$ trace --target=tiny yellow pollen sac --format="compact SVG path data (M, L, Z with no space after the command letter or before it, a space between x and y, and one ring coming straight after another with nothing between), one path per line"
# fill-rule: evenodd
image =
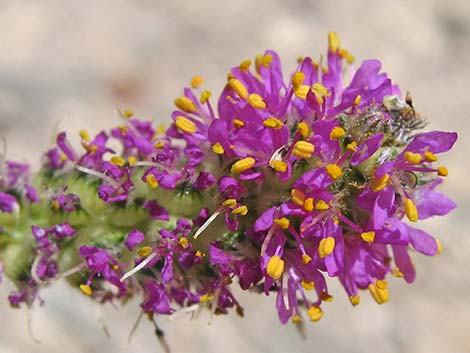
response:
M194 122L183 116L177 116L175 120L175 124L177 128L186 133L192 134L196 132L197 130L196 124Z
M205 104L210 98L212 94L210 91L206 90L205 90L201 93L200 102L201 104Z
M284 269L285 264L283 260L277 255L274 255L269 259L266 270L267 274L271 277L276 280L280 278L282 276Z
M189 244L189 243L187 238L185 237L183 237L179 239L179 244L182 246L180 247L187 248Z
M293 324L298 324L302 322L302 318L298 315L293 315L291 320Z
M307 254L302 254L302 263L305 265L311 262L312 260L312 258Z
M390 180L390 176L389 174L385 174L380 177L375 177L372 181L371 185L372 189L374 192L378 192L384 189L388 186Z
M232 214L237 215L245 216L248 212L248 210L247 206L243 205L232 210Z
M443 250L442 243L436 238L435 240L437 244L437 251L435 255L437 255L441 254Z
M398 267L395 267L391 269L391 275L397 278L403 278L404 276L404 275L400 270Z
M300 134L304 139L308 137L309 131L308 125L304 122L300 122L297 127L297 131L298 130Z
M417 153L413 153L413 152L408 151L404 153L404 157L407 162L414 164L418 164L422 161L422 157L421 154Z
M297 141L294 146L293 151L292 153L296 156L300 158L311 158L312 154L315 150L315 146L311 143L306 141Z
M224 153L225 151L222 145L218 142L212 146L212 150L217 154L219 154L219 155Z
M59 211L61 207L59 202L56 200L52 200L50 204L52 209L55 211Z
M323 104L324 102L324 98L330 96L331 94L326 87L322 85L323 84L317 82L312 85L312 91L314 92L319 104Z
M293 75L292 80L292 84L294 88L301 86L305 78L305 74L302 72L297 72Z
M334 299L334 297L328 293L326 292L322 292L320 295L320 299L323 301L328 302L332 302Z
M354 102L354 106L358 106L360 103L362 99L361 95L357 95Z
M348 143L346 147L348 151L356 152L357 150L357 142L355 141L351 141L353 142Z
M330 133L330 139L333 140L338 140L344 137L346 134L345 130L341 127L337 126L333 128Z
M195 254L195 256L198 256L196 257L202 258L204 256L202 252L199 250L197 250Z
M267 54L263 56L261 64L266 68L269 67L269 66L271 63L273 59L273 56L271 54Z
M339 51L339 55L340 57L345 59L348 64L352 64L354 62L355 58L354 56L350 54L347 50L340 48Z
M326 170L329 176L334 180L335 180L342 176L343 173L341 168L338 165L334 164L330 164L326 166Z
M375 284L370 284L368 288L371 295L375 301L379 304L383 304L389 300L389 295L387 287L387 281L377 280Z
M337 53L340 48L340 41L339 37L337 33L332 31L333 32L329 32L328 37L329 51L333 53Z
M275 219L274 222L277 225L281 228L284 229L288 229L290 224L290 220L285 217L283 217L279 219Z
M265 119L262 124L266 127L272 128L275 129L281 129L284 125L284 123L278 119L274 117L270 117L272 118Z
M192 78L190 82L191 86L191 87L195 89L200 87L203 83L204 81L202 77L200 76L196 76Z
M202 295L199 300L202 303L206 303L211 301L214 297L214 295L206 293L207 294Z
M228 81L229 88L230 87L240 98L245 99L247 99L248 95L248 92L246 88L241 81L238 80L234 78L233 78Z
M335 238L334 238L330 236L322 239L321 240L318 247L318 253L320 257L320 258L324 258L332 253L334 249L335 245Z
M230 208L235 206L237 202L237 200L232 198L228 199L227 199L222 202L222 205L226 207L230 207Z
M375 238L375 233L374 231L370 231L368 232L364 232L360 234L360 235L364 242L369 243L370 243L374 242Z
M356 295L354 296L350 296L349 299L352 305L355 306L359 305L360 301L360 296Z
M310 281L302 280L301 283L302 288L308 291L313 290L315 287L315 283L312 281Z
M310 320L310 321L315 322L319 321L322 318L323 314L323 313L320 307L314 306L312 306L312 307L308 309L307 314Z
M122 157L116 156L112 156L110 160L111 164L121 167L123 167L126 163L126 162Z
M254 158L250 157L247 157L240 160L239 160L232 165L231 170L232 173L241 173L251 168L255 163L256 162Z
M84 142L89 142L90 140L90 136L88 132L85 130L83 129L79 131L79 135Z
M234 127L238 129L244 126L245 124L242 120L235 118L233 121L233 123Z
M150 174L147 175L145 179L147 184L152 188L154 189L158 187L159 185L158 181L156 180L155 175L150 173Z
M86 284L81 284L79 287L80 289L85 295L90 296L94 293L93 292L90 286Z
M259 109L264 109L266 108L266 104L262 97L258 94L254 93L248 96L248 101L250 105L254 108Z
M138 254L139 257L145 257L149 256L152 252L152 248L149 246L143 246L143 247L139 249Z
M251 60L246 60L242 62L239 66L240 71L245 72L247 72L249 69L251 65Z
M283 173L284 172L287 170L287 163L283 161L278 160L274 160L272 164L272 168L279 172Z
M446 167L442 166L441 166L437 168L437 174L440 176L444 177L448 176L448 171Z
M134 112L130 109L125 109L124 111L123 109L122 115L126 118L130 118L134 116Z
M408 219L412 222L417 222L418 220L418 212L417 208L415 204L412 199L406 198L405 197L404 203L405 213Z
M187 113L193 113L197 111L196 107L193 101L190 99L184 96L180 96L182 97L177 98L174 103L179 109Z
M164 147L164 142L160 141L158 141L154 144L154 148L159 149L160 149Z
M132 166L136 164L138 160L137 159L135 156L129 156L127 162L128 160L129 165Z
M291 192L291 198L294 203L300 206L303 206L305 199L305 194L301 191L297 189L292 189Z
M304 100L306 100L308 92L309 92L310 88L310 86L306 85L299 85L301 86L294 87L294 93L297 98Z
M312 197L310 197L305 199L303 206L306 211L310 212L314 210L314 198Z
M426 162L434 162L438 160L438 158L434 153L429 151L425 151L424 154L424 158Z
M320 211L324 211L329 209L329 205L323 200L318 200L316 204L315 209Z

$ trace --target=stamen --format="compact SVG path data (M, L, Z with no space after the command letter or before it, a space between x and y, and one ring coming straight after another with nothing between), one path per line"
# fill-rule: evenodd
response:
M404 201L404 203L405 213L408 219L412 222L416 222L418 219L418 212L417 208L415 204L411 199L407 198Z
M306 211L310 212L314 210L314 198L312 197L308 197L310 198L305 199L303 206Z
M177 107L178 108L183 111L187 113L194 113L198 110L197 109L193 101L187 97L183 96L180 96L182 97L177 98L174 102Z
M239 160L232 165L231 170L232 173L241 173L251 168L255 163L256 162L254 158L250 157L247 157L240 160Z
M308 281L302 280L301 283L302 288L308 291L313 290L315 287L315 283L312 281Z
M248 213L248 209L247 206L243 205L234 209L231 213L235 215L239 215L244 216Z
M234 127L238 129L244 126L245 124L242 120L235 118L233 121L233 123Z
M153 250L152 249L150 246L143 246L143 247L139 249L138 254L139 257L146 257L151 254Z
M442 166L441 166L437 168L437 172L438 176L440 176L444 177L448 176L448 171L446 167Z
M215 153L221 155L219 154L224 154L225 151L222 145L218 142L212 146L213 153L214 151Z
M272 168L279 172L286 172L287 168L287 163L283 161L278 160L274 160L270 165L272 164Z
M182 248L187 248L189 244L189 242L187 238L185 237L183 237L179 239L179 244L180 244Z
M164 143L162 141L158 141L154 144L154 148L159 149L163 148L164 147Z
M266 108L266 104L262 97L258 94L254 93L248 96L248 101L250 105L254 108L259 109L264 109Z
M357 150L357 142L355 141L353 141L348 144L347 143L346 149L352 152L356 152Z
M154 189L158 187L160 185L153 174L148 174L145 179L147 184L152 188Z
M336 126L336 127L333 128L330 133L330 139L333 140L338 140L344 137L346 134L345 130L341 127Z
M249 69L251 65L251 61L250 60L246 60L242 62L239 66L240 71L245 72L247 72Z
M388 301L389 300L389 296L388 289L387 290L388 283L385 281L381 280L377 280L375 284L370 284L368 288L370 293L373 298L378 304L382 304Z
M278 255L274 255L269 259L266 270L267 274L275 280L278 280L282 275L284 270L285 262Z
M315 207L316 210L323 211L327 210L331 207L323 200L318 200Z
M79 287L80 289L85 295L90 296L94 293L93 292L90 286L86 284L81 284Z
M90 136L88 132L85 130L83 129L79 131L79 135L84 142L89 142L90 140Z
M376 177L372 180L371 187L374 192L378 192L384 189L388 186L390 180L390 176L389 174L385 174L378 178Z
M227 199L224 201L222 203L223 206L228 207L230 208L235 206L237 204L237 200L232 198L228 199Z
M195 133L197 130L196 124L194 122L183 116L177 116L175 120L175 125L182 131L191 134Z
M426 162L434 162L438 160L438 157L433 153L429 151L425 151L424 154L424 158Z
M299 98L299 99L306 100L308 92L309 92L310 88L310 86L306 85L301 85L297 87L294 87L294 92L295 96Z
M275 219L274 222L277 225L282 229L288 229L290 225L290 220L285 217L283 217L279 219Z
M273 59L273 56L271 54L267 54L263 56L262 61L262 65L266 68L268 68L271 63Z
M319 321L322 318L323 314L323 313L320 307L316 306L312 306L309 310L308 308L307 314L310 320L310 321L315 322Z
M263 124L266 128L267 127L279 130L280 129L284 126L283 122L278 119L274 117L270 117L272 118L265 119L263 122Z
M304 122L300 122L297 127L297 129L302 137L305 139L307 138L309 134L309 130L308 125Z
M368 232L364 232L360 234L361 237L366 243L370 243L374 242L375 238L375 233L374 231L370 231Z
M302 322L302 318L298 315L293 315L291 320L293 324L300 324Z
M350 54L347 50L340 48L339 51L339 55L340 57L345 59L348 64L352 64L354 62L355 58L354 56Z
M349 299L352 305L355 306L359 305L360 301L360 296L356 295L354 296L350 296Z
M292 189L291 192L291 198L294 203L300 206L303 206L304 204L305 198L305 194L301 191L297 189Z
M116 156L112 156L110 160L110 163L117 166L122 167L126 164L126 162L122 157Z
M300 158L311 158L312 154L315 150L315 146L311 143L306 141L297 141L294 146L293 151L292 153L296 156Z
M157 255L156 253L153 253L147 257L141 262L131 270L123 275L120 279L121 283L122 282L133 275L139 271L143 268L154 259Z
M407 162L414 164L418 164L421 162L422 158L421 154L417 153L413 153L413 152L408 151L404 153L404 157Z
M340 40L338 34L335 32L329 32L328 37L329 51L332 53L337 53L340 47Z
M130 166L134 166L138 161L136 157L134 156L130 156L127 161Z
M342 176L343 173L341 168L338 165L334 164L330 164L326 166L326 170L329 176L334 180L335 180Z
M319 104L321 104L320 105L324 103L324 99L325 97L329 97L331 94L325 86L318 82L315 82L312 87L312 91L314 92Z
M324 258L329 255L334 251L335 243L335 238L333 238L332 236L321 239L318 248L318 253L320 258Z
M205 104L210 98L212 94L210 91L206 90L205 90L201 93L200 102L201 104Z
M293 75L292 80L292 84L294 88L295 89L302 85L303 82L305 78L305 74L302 72L297 72Z
M322 292L320 295L320 299L323 301L328 302L332 302L334 299L334 297L328 293L326 292Z
M248 95L248 92L246 88L243 84L243 83L236 79L233 78L228 81L228 83L229 87L233 90L234 90L237 95L241 98L243 99L247 99Z
M134 112L130 109L124 109L122 112L122 116L129 119L133 117L134 116Z
M302 264L305 265L311 262L312 260L312 259L309 255L304 253L303 255L302 253Z
M192 88L194 89L198 88L202 85L204 81L202 77L200 76L196 76L192 78L190 82Z
M357 95L354 102L354 106L358 106L360 103L362 99L361 95Z

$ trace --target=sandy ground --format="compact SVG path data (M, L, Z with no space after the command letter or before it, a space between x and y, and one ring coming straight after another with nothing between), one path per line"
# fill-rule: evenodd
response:
M211 325L207 316L191 322L188 317L162 323L174 352L264 352L426 352L470 352L470 270L470 236L467 227L469 209L468 163L463 158L469 154L470 70L470 3L465 0L437 1L346 1L270 0L225 2L221 1L105 1L81 2L0 0L0 133L8 139L8 157L38 164L39 152L50 146L52 132L59 128L74 132L83 127L96 131L116 124L115 107L132 107L140 117L163 123L169 119L173 100L192 76L199 74L206 78L206 86L216 92L221 89L228 69L268 48L278 50L288 70L299 55L317 56L326 50L326 32L333 29L339 32L343 43L358 59L380 58L385 69L404 91L411 90L416 107L431 121L429 128L460 132L458 144L444 160L451 174L442 189L460 205L449 217L425 222L424 227L440 239L446 251L437 258L414 257L419 276L412 287L396 280L391 283L392 301L381 307L366 298L358 308L352 308L339 287L333 284L334 303L325 305L326 316L319 324L307 325L308 340L301 340L291 325L281 326L278 322L272 298L247 294L239 295L247 313L244 319L234 316L214 318ZM0 353L111 352L161 352L150 325L142 324L131 343L127 343L127 335L138 313L137 303L132 303L122 310L104 307L102 315L113 337L107 338L100 328L96 306L77 291L62 284L42 292L47 304L32 313L34 334L44 342L36 345L27 335L27 312L9 309L5 299L7 286L0 289Z

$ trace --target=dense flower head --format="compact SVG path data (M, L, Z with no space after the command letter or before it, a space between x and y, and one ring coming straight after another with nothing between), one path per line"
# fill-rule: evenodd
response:
M332 32L328 38L328 54L317 61L309 57L299 58L297 67L287 77L283 74L279 55L270 50L230 70L223 92L213 101L211 91L201 89L203 79L197 75L176 101L170 126L165 129L135 118L130 110L120 111L121 125L93 137L85 130L80 130L81 146L72 146L64 132L57 135L57 144L44 155L42 168L30 185L28 166L9 162L0 164L0 257L6 274L19 288L9 299L14 307L25 301L29 306L36 300L39 287L64 277L97 301L124 301L133 295L142 297L141 310L150 315L171 315L207 307L215 314L224 314L234 307L240 316L244 311L231 290L234 281L244 290L259 289L267 295L275 292L277 310L282 323L321 320L324 303L334 300L327 286L327 278L338 278L353 306L359 304L361 295L367 291L379 305L389 300L389 276L413 282L416 275L409 250L433 257L441 251L439 240L415 226L418 220L446 214L457 206L435 189L449 173L439 162L439 154L451 149L457 138L456 133L438 131L417 133L426 123L415 109L409 94L403 97L399 89L381 69L380 60L366 60L356 67L353 56L341 46L337 34Z

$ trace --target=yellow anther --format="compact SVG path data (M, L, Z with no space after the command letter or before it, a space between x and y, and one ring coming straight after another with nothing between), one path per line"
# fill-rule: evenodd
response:
M132 166L136 164L138 160L137 159L135 156L130 156L127 161L130 166Z
M265 119L263 122L263 124L266 128L267 127L275 129L279 129L283 127L284 125L284 123L278 119L274 117L270 117L272 118Z
M377 280L375 284L370 284L368 288L370 293L373 298L378 304L382 304L388 301L389 299L389 295L387 287L388 285L386 281L381 280Z
M356 152L357 150L357 142L355 141L351 141L353 142L348 143L346 147L348 151Z
M279 172L285 172L287 169L287 163L283 161L278 160L274 160L272 163L272 168Z
M312 89L316 97L319 104L323 104L324 100L324 98L330 96L331 94L326 87L322 85L323 84L317 82L313 84Z
M380 177L376 177L372 180L371 187L374 192L377 192L382 190L388 186L390 180L390 176L389 174L385 174Z
M297 141L294 146L293 151L292 153L296 156L300 158L311 158L312 154L315 150L315 146L311 143L306 141Z
M318 200L315 207L316 210L323 211L327 210L331 207L323 200Z
M157 124L156 130L156 134L161 135L159 134L163 134L163 131L164 133L166 129L166 125L162 123L158 125Z
M258 54L257 56L256 54L255 61L255 67L258 74L260 74L260 71L263 59L263 55L262 54Z
M437 174L440 176L444 177L448 176L448 171L446 167L442 166L441 166L437 168Z
M159 149L160 149L164 147L164 142L160 141L158 141L154 144L154 148Z
M55 211L59 211L61 207L59 202L56 200L52 200L50 204L52 209Z
M302 263L305 265L311 262L312 260L312 258L307 254L302 254Z
M354 62L355 58L354 56L350 54L347 50L343 49L339 49L339 55L340 57L345 59L348 64L352 64Z
M421 154L417 153L413 153L413 152L408 151L404 153L404 157L407 162L414 164L418 164L421 162L422 158Z
M254 108L258 109L262 109L266 108L266 104L262 97L259 95L255 93L248 95L248 101L250 105Z
M121 132L122 133L125 135L127 133L128 129L126 126L120 125L121 126L117 126L117 127Z
M234 209L233 209L231 213L235 215L239 215L244 216L248 213L248 209L247 206L243 205L238 207Z
M359 305L360 301L360 296L356 295L354 296L350 296L349 299L352 305L355 306Z
M197 130L196 124L194 122L183 116L177 116L175 120L175 124L177 128L186 133L192 134L196 132Z
M79 131L79 135L84 142L89 142L90 140L90 136L88 132L89 131L87 131L83 129Z
M233 207L237 204L237 200L232 198L228 199L227 199L222 202L222 205L226 207L230 207L229 208Z
M205 255L199 250L197 250L195 254L195 256L199 257L200 258L201 258Z
M297 60L296 58L297 63L301 63L304 59L304 57L303 56L299 56L298 58L297 56Z
M303 206L304 204L305 198L305 194L301 191L297 189L292 189L291 192L291 198L294 203L300 206Z
M283 217L279 219L275 219L274 222L277 225L281 228L284 229L288 229L290 224L290 223L289 219Z
M130 109L126 109L122 111L122 115L126 118L130 118L134 116L134 112Z
M273 59L273 56L271 54L267 54L263 56L262 60L262 64L265 68L269 67L269 66L271 63Z
M231 71L227 73L227 81L231 80L231 79L235 78L235 77Z
M180 96L182 97L177 98L174 102L177 107L178 108L183 111L189 113L193 113L197 111L197 109L193 101L190 99L184 96Z
M179 244L182 246L180 247L187 248L189 244L189 243L188 239L185 237L183 237L179 239Z
M330 164L326 166L326 168L327 174L334 180L335 180L342 176L343 173L341 168L338 165L334 164Z
M333 238L332 236L321 239L318 248L318 253L320 257L320 258L324 258L329 255L334 251L335 243L335 238Z
M223 154L225 151L222 145L218 142L212 146L212 150L217 154Z
M312 281L308 281L302 280L301 283L302 288L308 291L313 290L315 287L315 283Z
M436 237L435 240L437 244L437 250L436 255L437 255L441 254L443 250L442 244Z
M119 269L119 265L117 264L115 264L112 266L115 271Z
M274 255L269 259L266 270L268 275L271 277L276 280L280 278L282 276L284 269L285 264L283 260L277 255Z
M143 246L143 247L139 249L138 254L139 257L145 257L149 256L152 252L152 248L149 246Z
M405 213L408 219L412 222L416 222L418 219L418 212L417 208L415 204L411 199L407 198L405 198L404 203Z
M438 157L433 153L429 151L425 151L424 154L424 158L426 162L434 162L438 160Z
M295 96L303 100L306 100L307 95L310 89L310 86L306 85L301 85L294 88L294 92Z
M254 158L250 157L247 157L240 160L239 160L232 165L231 170L232 173L241 173L251 168L255 163L256 162Z
M334 299L334 297L328 293L326 292L322 292L320 295L320 299L323 301L328 302L332 302Z
M121 167L123 167L125 165L126 161L121 157L117 156L112 156L110 160L111 164Z
M202 77L200 76L196 76L192 78L190 82L191 86L191 87L195 89L200 87L203 83L204 81Z
M152 188L156 188L160 185L153 174L148 174L145 179L147 184Z
M354 102L354 106L358 106L360 103L362 99L361 95L357 95Z
M84 147L89 153L94 154L98 149L99 148L95 145L85 145Z
M314 210L314 201L313 197L310 197L305 199L303 206L306 211L310 212Z
M242 62L239 66L240 71L245 72L247 72L249 69L251 65L251 61L250 60L246 60Z
M297 72L293 75L292 80L292 84L294 88L294 89L302 85L303 82L305 78L305 74L302 72Z
M343 138L346 134L345 130L341 127L337 126L333 128L330 133L330 139L333 140L337 140Z
M403 278L404 276L404 275L400 270L398 267L393 267L391 270L391 275L397 278Z
M308 125L304 122L300 122L297 127L297 129L302 137L305 139L307 138L309 134L309 130Z
M79 287L80 289L85 295L90 296L94 293L93 292L90 286L85 284L81 284Z
M291 320L293 324L298 324L302 322L302 318L298 315L293 315Z
M340 41L339 37L337 33L332 31L328 33L328 37L329 51L333 53L339 52L338 51L340 47Z
M68 160L68 158L66 154L62 152L60 152L59 156L61 161L64 162Z
M310 321L315 322L319 321L322 318L323 314L323 313L320 307L314 306L312 306L312 307L308 309L307 314L310 320Z
M212 94L210 91L206 90L205 90L201 93L200 102L201 104L205 104L210 98Z
M234 127L238 129L244 126L245 124L242 120L235 118L233 121L233 123Z
M206 293L207 294L202 295L199 300L201 304L202 303L206 303L211 301L214 297L214 295Z
M360 234L360 235L364 242L370 243L374 242L375 238L375 233L374 231L370 231L368 232L364 232Z
M247 99L248 95L248 92L246 88L241 81L233 78L228 81L229 88L230 87L240 98L245 99Z

